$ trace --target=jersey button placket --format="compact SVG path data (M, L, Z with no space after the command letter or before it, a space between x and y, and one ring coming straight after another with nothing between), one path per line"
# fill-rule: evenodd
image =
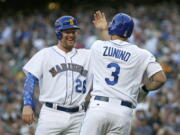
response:
M68 65L67 65L69 69L68 69L67 73L68 77L67 75L68 87L68 92L67 96L68 94L67 99L68 102L66 103L70 104L71 102L72 86L73 79L72 81L73 77L72 79L72 72L70 67L69 66L70 63L71 65L71 61L69 56L67 56L67 63Z

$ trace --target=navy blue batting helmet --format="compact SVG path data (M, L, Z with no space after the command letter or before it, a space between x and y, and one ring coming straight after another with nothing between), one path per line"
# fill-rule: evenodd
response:
M132 18L128 15L123 13L118 13L120 14L115 15L113 19L112 20L111 24L110 24L108 29L109 33L109 35L117 35L124 38L129 38L131 35L134 27L134 23Z
M55 29L56 35L59 41L60 39L61 41L62 35L62 30L71 29L80 29L78 25L78 23L76 19L74 17L70 16L63 16L59 18L55 21Z

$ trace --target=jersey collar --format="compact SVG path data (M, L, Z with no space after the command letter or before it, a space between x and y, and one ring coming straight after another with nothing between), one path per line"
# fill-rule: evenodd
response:
M70 57L74 55L77 51L74 47L70 52L66 53L62 50L57 47L58 46L53 46L54 49L59 53L64 56L70 56Z
M118 40L111 40L109 41L117 45L130 45L130 43L126 41Z

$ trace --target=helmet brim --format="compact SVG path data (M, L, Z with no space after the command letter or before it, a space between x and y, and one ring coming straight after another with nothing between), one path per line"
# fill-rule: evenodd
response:
M75 25L69 25L67 26L63 26L63 28L61 28L61 32L62 30L73 29L79 29L81 28Z

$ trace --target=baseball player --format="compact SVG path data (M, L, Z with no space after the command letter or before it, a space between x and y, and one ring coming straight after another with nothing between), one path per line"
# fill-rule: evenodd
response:
M90 104L88 109L82 126L80 135L130 135L131 122L133 113L133 108L135 108L137 104L137 99L139 102L142 97L138 97L139 92L144 93L140 95L146 96L149 91L155 90L161 87L165 82L166 78L160 64L157 63L155 57L151 53L146 50L142 49L135 45L128 42L127 40L131 35L133 30L134 24L133 19L126 14L120 13L115 15L108 29L109 35L111 36L111 40L105 41L98 40L92 45L90 57L90 62L91 68L89 72L93 78L93 89L91 93L91 97ZM142 79L145 73L149 79L147 83L141 85Z
M55 135L59 134L64 135L79 135L81 123L84 115L84 111L82 105L88 92L86 89L86 85L88 70L90 51L85 49L75 49L74 47L77 35L77 31L79 28L77 20L71 16L64 16L56 20L55 25L56 33L58 41L57 45L47 48L43 49L33 56L23 68L24 72L25 72L27 77L24 86L24 105L22 115L23 120L28 124L32 124L35 118L33 111L33 98L35 86L36 83L39 83L40 94L39 97L39 101L43 103L40 114L35 135ZM101 17L100 20L96 21L97 29L101 29L106 27L107 23L105 19ZM103 29L101 32L104 33Z

